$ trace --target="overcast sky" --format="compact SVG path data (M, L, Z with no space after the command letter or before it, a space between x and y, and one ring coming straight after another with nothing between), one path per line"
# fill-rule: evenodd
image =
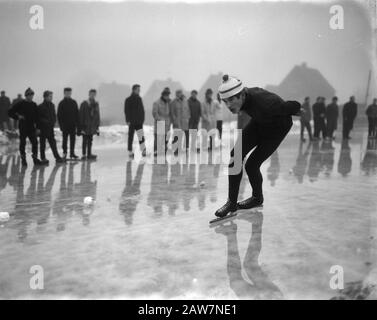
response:
M306 61L309 67L318 68L335 88L342 99L352 94L365 95L367 76L371 66L371 32L366 11L356 2L341 2L345 11L345 30L333 30L329 28L330 4L318 3L224 3L195 4L131 3L105 3L81 2L49 3L37 1L44 8L45 20L45 30L34 31L29 28L30 9L32 2L0 2L0 88L7 90L12 97L29 85L39 92L48 89L60 92L64 86L96 86L99 81L115 81L127 84L140 83L146 91L153 80L170 77L181 82L186 89L199 88L210 73L224 72L239 76L247 86L264 86L268 84L278 84L294 65Z

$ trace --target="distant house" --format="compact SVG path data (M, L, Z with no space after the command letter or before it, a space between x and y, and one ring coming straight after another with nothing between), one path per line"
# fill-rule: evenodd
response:
M308 67L306 63L302 63L301 65L296 65L288 74L278 86L274 85L267 85L266 90L276 93L286 100L297 100L301 102L306 96L310 96L311 101L315 101L316 97L321 96L329 99L335 96L335 90L323 75L316 69Z
M162 92L165 87L169 87L171 92L170 98L175 99L175 90L182 89L187 98L189 95L189 93L185 91L183 87L179 82L175 81L170 78L166 80L155 80L151 85L144 95L141 93L143 97L143 102L145 110L145 123L151 125L149 124L153 124L153 120L152 113L153 103L160 98Z

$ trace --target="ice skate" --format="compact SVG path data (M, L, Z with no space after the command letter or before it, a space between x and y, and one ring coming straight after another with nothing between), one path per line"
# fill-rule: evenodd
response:
M41 159L41 164L44 165L48 166L49 164L49 160L45 158Z
M238 210L243 210L258 209L263 208L263 197L257 198L253 196L245 200L238 202L237 205Z
M37 158L33 158L33 162L35 166L38 166L43 165L42 161Z
M87 157L88 160L92 160L93 161L97 159L97 155L93 154L89 154Z
M237 204L233 203L228 200L227 203L215 212L216 218L210 221L210 225L214 224L218 222L228 220L228 219L236 216L237 215L236 210L237 212Z
M79 160L79 157L77 155L73 154L70 155L70 160L77 161Z

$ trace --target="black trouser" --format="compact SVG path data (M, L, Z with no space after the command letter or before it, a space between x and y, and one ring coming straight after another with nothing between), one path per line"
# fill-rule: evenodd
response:
M199 122L199 118L197 119L190 118L189 121L189 129L198 129Z
M300 136L303 140L304 136L304 133L305 127L308 133L310 141L312 138L312 131L310 121L306 121L302 120L300 121L301 125L300 132Z
M82 148L82 152L83 156L88 155L88 156L92 155L92 147L93 135L91 135L83 134Z
M63 136L63 140L62 145L64 155L65 154L67 154L67 149L68 135L70 139L70 154L71 156L74 155L75 147L76 135L74 131L63 131L62 136Z
M334 132L336 129L337 123L337 119L327 119L327 127L326 131L327 131L326 133L328 137L333 138Z
M376 137L377 123L377 118L373 117L368 117L368 136L375 137Z
M326 128L325 119L321 117L315 117L314 120L314 136L315 138L319 138L321 131L322 133L322 137L325 138L326 136Z
M26 138L28 138L32 146L32 156L34 159L38 158L38 141L36 135L34 131L26 131L20 130L20 136L19 149L21 157L21 158L25 158L26 156L25 148L26 146Z
M185 130L183 131L185 135L185 143L186 149L189 149L190 145L189 144L190 140L189 135L189 130ZM179 138L178 135L174 135L174 137L172 143L173 145L176 144ZM183 146L181 145L182 146L178 146L176 150L177 150L181 147ZM180 134L182 131L179 132L179 133ZM179 128L178 130L180 130Z
M343 138L349 138L350 131L351 131L353 127L353 123L354 119L349 119L347 118L343 120Z
M143 125L141 124L131 124L129 125L128 136L128 151L132 151L132 147L135 131L141 130L143 129ZM145 138L143 133L142 139L138 141L140 145L144 143L145 143Z
M54 133L54 129L52 128L48 128L41 130L41 134L39 139L40 143L40 150L41 160L46 159L45 153L46 145L46 140L48 140L51 150L52 151L55 158L56 159L60 158L60 156L57 150L56 139L55 141Z
M223 121L221 120L217 120L216 125L217 129L219 132L219 137L221 141L222 135L222 127Z
M250 183L252 187L252 195L259 198L263 197L262 186L263 178L259 168L265 160L276 150L287 134L292 126L292 120L290 116L278 119L272 124L264 125L251 120L242 131L242 162L246 155L255 147L246 162L245 169L248 175ZM242 178L243 171L242 168L238 174L228 174L229 184L228 195L231 202L236 203L238 196L240 183ZM237 145L231 152L231 158L235 157L234 152L239 149ZM231 159L231 163L229 166L229 171L233 167ZM239 139L236 144L240 143Z

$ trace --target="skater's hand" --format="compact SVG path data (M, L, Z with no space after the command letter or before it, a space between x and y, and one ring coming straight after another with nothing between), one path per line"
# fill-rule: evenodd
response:
M100 134L99 130L97 130L96 135L99 136Z
M18 120L25 120L25 117L22 115L18 114Z

